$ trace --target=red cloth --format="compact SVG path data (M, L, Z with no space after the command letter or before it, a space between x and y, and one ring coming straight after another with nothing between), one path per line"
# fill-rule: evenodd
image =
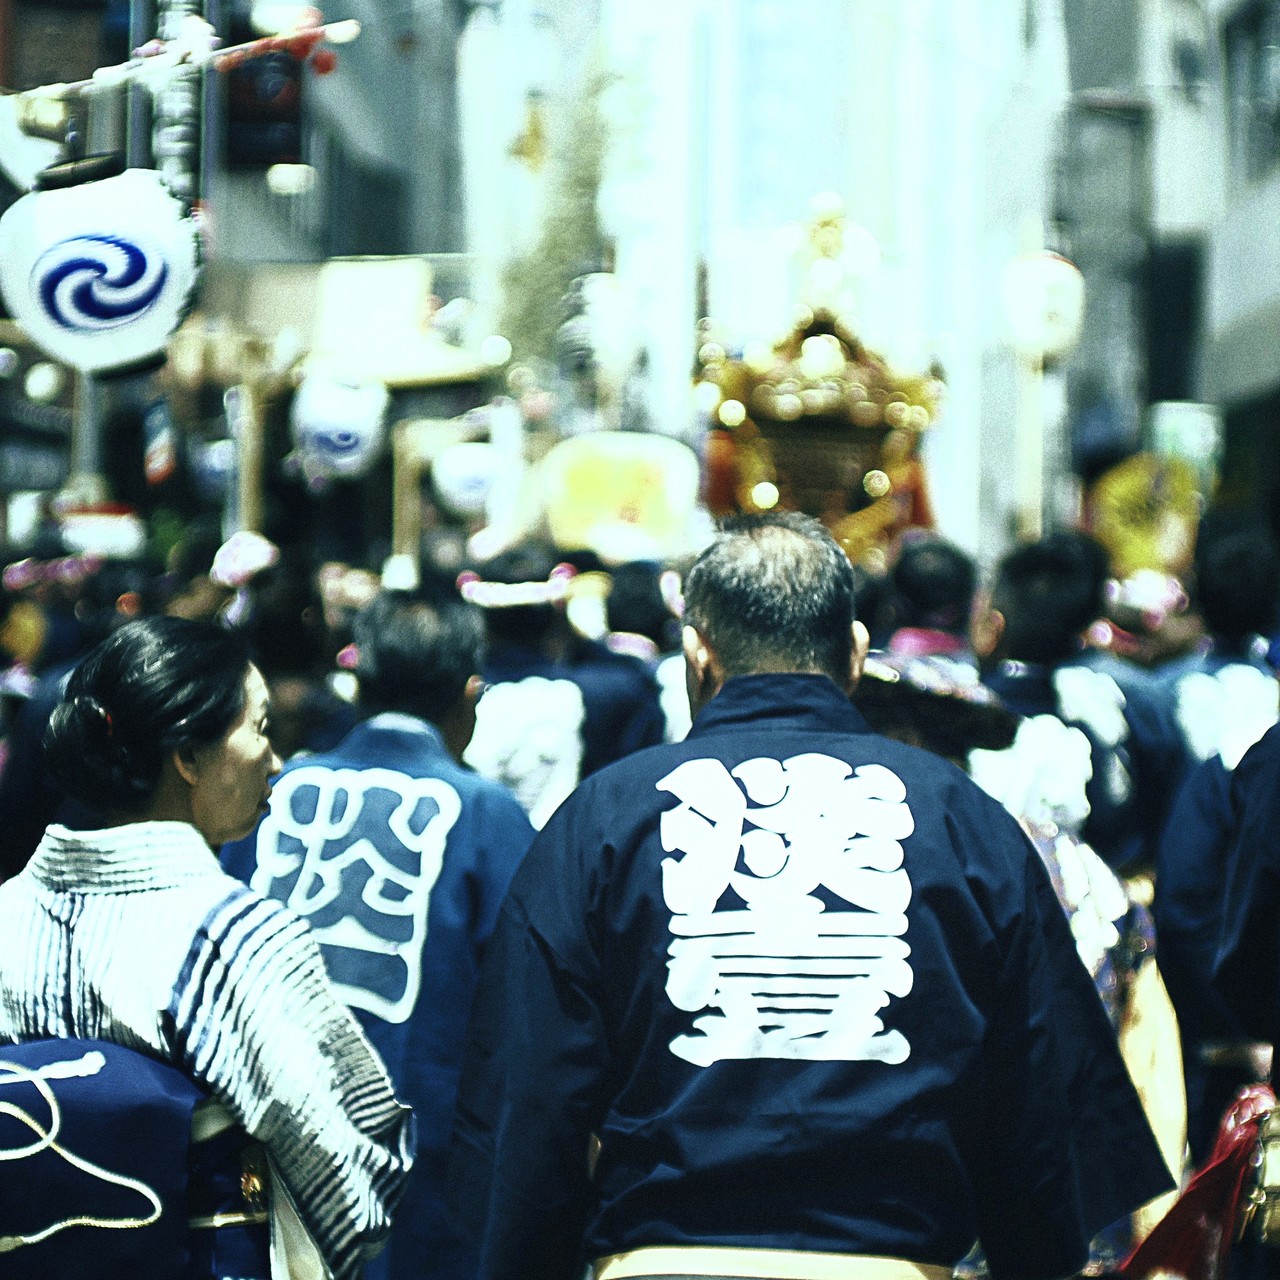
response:
M1188 1280L1218 1280L1225 1275L1228 1256L1236 1235L1242 1200L1248 1194L1261 1123L1266 1113L1275 1106L1275 1095L1269 1086L1257 1084L1244 1087L1222 1119L1213 1150L1201 1168L1195 1173L1168 1213L1117 1268L1124 1280L1143 1280L1160 1272L1181 1276Z

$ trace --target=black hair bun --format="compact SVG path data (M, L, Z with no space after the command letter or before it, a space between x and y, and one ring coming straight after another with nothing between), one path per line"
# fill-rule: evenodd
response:
M106 707L94 697L87 695L79 695L70 700L72 711L80 723L88 741L98 741L109 743L114 738L115 728L113 717Z

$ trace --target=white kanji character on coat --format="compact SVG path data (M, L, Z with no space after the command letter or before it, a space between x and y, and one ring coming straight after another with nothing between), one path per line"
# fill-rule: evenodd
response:
M913 983L905 912L912 893L900 843L915 829L902 781L880 764L858 767L816 752L785 759L755 758L730 771L715 758L686 761L657 783L681 802L661 816L662 846L683 856L662 860L663 896L672 912L667 994L677 1008L691 1012L715 1010L693 1020L694 1033L674 1038L671 1052L700 1066L719 1060L762 1057L902 1062L911 1049L901 1032L886 1029L880 1014L892 997L905 997Z

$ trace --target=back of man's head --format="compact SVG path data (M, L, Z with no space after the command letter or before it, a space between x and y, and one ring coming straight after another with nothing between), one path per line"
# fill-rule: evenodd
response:
M992 592L991 605L1003 615L1004 626L999 656L1018 661L1051 664L1066 660L1078 650L1081 634L1102 613L1105 587L1105 561L1099 559L1096 542L1086 535L1066 531L1048 535L1040 541L1016 548L999 563Z
M1196 545L1192 596L1209 636L1230 647L1245 645L1253 635L1271 633L1276 626L1280 591L1280 558L1275 537L1264 524L1256 520L1219 518L1202 522Z
M384 591L358 614L353 626L361 704L370 712L401 711L438 724L453 711L463 696L469 678L480 670L484 648L484 622L479 610L455 596L438 590L418 592Z
M606 619L610 631L639 634L651 640L661 652L669 651L678 644L679 624L663 593L661 566L647 562L631 562L615 566L610 575L610 588L606 603Z
M684 622L697 629L715 652L726 677L765 672L806 672L827 674L842 687L849 682L853 643L855 577L847 556L820 522L798 513L767 513L730 520L688 573L684 588Z
M501 552L478 565L476 571L481 582L503 586L545 586L550 582L553 572L562 559L551 544L531 538ZM516 604L492 602L485 605L484 616L490 638L496 645L509 643L537 649L557 624L561 611L548 600Z
M942 539L930 537L905 544L890 575L903 626L934 629L956 635L965 635L977 582L977 572L974 560L957 546Z

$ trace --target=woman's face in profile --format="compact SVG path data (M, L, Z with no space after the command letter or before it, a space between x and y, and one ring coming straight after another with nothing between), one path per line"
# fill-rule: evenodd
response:
M249 835L267 809L271 779L283 766L267 735L269 698L265 680L255 666L248 666L245 677L245 697L243 709L221 740L197 750L195 757L196 770L191 795L194 824L215 851L223 843Z

